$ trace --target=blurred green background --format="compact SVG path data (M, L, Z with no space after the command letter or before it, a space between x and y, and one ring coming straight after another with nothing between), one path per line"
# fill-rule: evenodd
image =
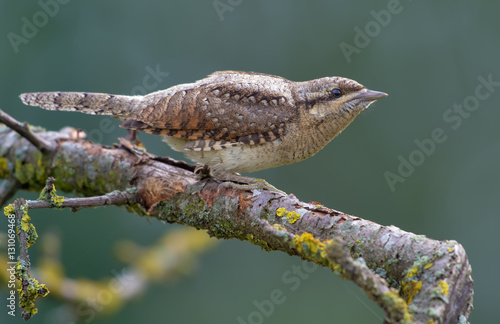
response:
M499 2L487 1L433 2L405 1L217 1L219 13L211 1L59 1L2 1L0 5L0 107L18 119L53 130L68 126L84 129L96 141L106 144L115 143L125 132L117 127L103 130L99 125L100 117L72 113L54 112L23 106L17 95L24 92L61 90L127 94L138 93L148 87L153 91L200 79L214 71L230 69L274 74L298 81L337 75L354 79L371 89L387 92L390 96L379 101L362 114L336 139L314 157L300 163L252 174L305 201L315 200L327 206L385 225L394 225L405 230L440 240L456 240L465 247L472 266L475 283L474 310L469 318L471 322L486 323L497 317L500 287L497 278L500 262L497 256L500 201L499 85L492 85L487 99L474 99L480 76L500 82ZM323 269L318 269L293 292L282 280L282 274L303 261L278 252L268 253L246 242L232 240L223 242L200 258L194 274L175 283L154 285L115 315L98 317L88 323L123 323L152 322L160 317L169 323L236 323L256 310L253 302L268 299L274 289L284 290L286 299L264 323L382 323L383 312L354 285ZM32 211L31 216L39 234L49 230L57 230L63 238L63 259L68 276L98 279L123 266L113 258L112 243L120 239L129 239L144 245L151 244L165 232L180 227L138 217L118 208L100 208L72 213L68 211ZM436 128L442 129L446 137L414 170L391 190L384 175L387 171L398 174L399 156L418 158L416 140L428 139ZM48 297L38 302L39 312L29 323L66 323L57 319L62 312L59 300ZM149 152L181 158L156 137L140 135ZM448 110L465 102L476 109L462 114ZM2 305L0 323L20 323L23 319L9 317ZM142 81L153 69L163 72L146 84ZM38 259L36 244L31 250L33 263ZM35 31L24 26L27 22L39 24ZM35 198L38 194L21 192L22 197ZM0 299L5 301L5 287L0 287ZM6 218L0 218L1 230L6 228Z

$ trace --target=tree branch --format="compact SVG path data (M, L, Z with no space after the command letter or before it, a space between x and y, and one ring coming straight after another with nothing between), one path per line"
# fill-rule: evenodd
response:
M26 149L27 141L0 127L0 159L7 161L5 169L0 174L7 174L15 178L24 189L38 191L44 187L46 178L51 175L57 179L55 185L63 190L87 196L106 196L113 191L127 192L125 206L134 213L150 215L159 219L207 230L210 235L218 238L246 240L267 250L279 250L325 266L360 285L387 313L386 323L425 322L453 323L467 318L471 310L473 289L470 266L463 247L455 241L438 241L403 231L395 226L383 226L315 204L302 202L292 195L285 196L271 191L250 191L221 184L218 180L210 178L199 181L193 172L194 166L181 162L134 150L130 145L107 147L54 132L41 132L36 134L56 147L50 156L42 155L33 147Z
M48 154L48 153L52 152L55 147L52 142L46 141L35 133L31 131L27 123L22 124L0 109L0 122L6 125L18 133L29 141L38 149L44 154Z

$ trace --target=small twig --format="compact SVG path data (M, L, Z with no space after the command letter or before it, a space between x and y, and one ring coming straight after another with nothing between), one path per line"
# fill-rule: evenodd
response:
M47 200L51 200L53 197L52 198L54 188L54 184L56 180L54 177L48 177L46 181L46 185L43 190L41 196Z
M52 152L55 148L54 144L45 140L38 135L31 131L27 123L22 123L18 121L0 109L0 123L4 124L18 133L25 138L44 154Z
M13 196L18 189L20 184L19 183L16 179L6 179L2 181L0 181L0 206L2 206L6 204L9 199Z
M26 266L29 268L31 264L30 263L28 251L28 234L24 229L19 232L19 237L20 253L19 257L21 262L25 262ZM16 216L18 227L22 229L21 225L23 221L22 219L26 211L22 209L25 208L26 201L22 198L17 198L14 203L14 208Z
M57 207L67 208L71 208L75 211L82 208L96 207L100 206L119 205L129 204L132 203L133 197L135 195L134 190L129 190L127 191L114 191L105 195L99 196L79 198L63 198L60 204L57 205ZM54 207L54 203L52 201L42 200L28 200L27 203L30 209L49 208Z
M37 297L44 297L50 292L44 284L40 284L37 279L31 277L30 271L31 265L28 252L28 248L34 243L38 236L33 225L29 223L30 218L27 213L28 209L26 201L22 198L17 198L14 203L14 210L16 217L20 251L18 261L15 272L17 279L21 281L21 290L19 304L22 309L21 317L26 321L38 312L34 302Z
M386 311L386 323L410 323L411 319L408 312L406 303L398 294L397 290L389 288L387 281L375 273L365 265L363 258L359 260L354 260L346 248L346 244L340 237L334 237L331 243L326 246L327 255L330 260L337 264L341 265L343 270L342 275L344 278L352 281L364 290L370 298Z

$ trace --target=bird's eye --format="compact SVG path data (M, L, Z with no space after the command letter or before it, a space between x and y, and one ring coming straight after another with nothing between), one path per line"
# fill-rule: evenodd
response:
M332 90L331 89L330 93L333 98L338 98L342 96L342 91L339 89L336 88Z

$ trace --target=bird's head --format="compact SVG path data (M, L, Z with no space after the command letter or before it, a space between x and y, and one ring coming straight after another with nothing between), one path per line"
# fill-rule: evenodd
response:
M301 100L305 101L305 106L309 113L317 117L323 117L333 114L346 117L350 116L354 117L376 100L387 96L386 93L370 90L353 80L341 77L327 77L323 78L304 82L297 83L297 92Z

